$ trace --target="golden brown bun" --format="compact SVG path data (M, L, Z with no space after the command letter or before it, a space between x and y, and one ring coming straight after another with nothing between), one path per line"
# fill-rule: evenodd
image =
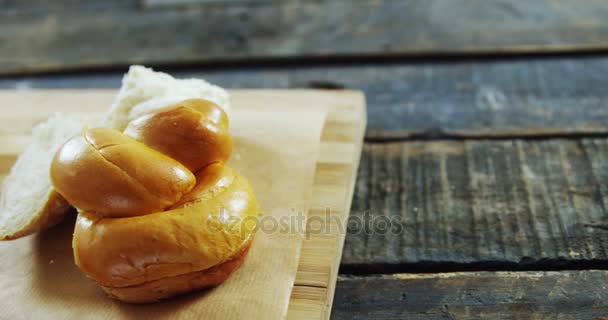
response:
M224 281L236 270L242 265L251 245L249 243L243 250L230 260L206 270L189 273L172 277L169 277L132 286L119 288L102 286L102 289L112 298L131 303L149 303L197 290L213 287L218 285Z
M89 277L95 281L112 297L127 302L139 303L155 301L186 292L219 284L241 265L254 236L257 221L258 205L248 180L222 163L228 159L232 149L232 141L228 133L228 120L225 113L213 103L194 98L142 116L129 124L124 134L110 129L92 129L66 143L56 155L51 167L51 177L56 189L79 210L72 243L76 265Z
M218 106L212 102L201 99L190 99L164 108L153 113L144 115L130 122L124 132L128 136L142 142L150 147L175 159L192 171L196 172L214 162L224 162L228 160L232 150L232 141L228 131L228 118L225 112Z
M258 206L251 187L245 178L224 165L213 164L197 173L198 184L193 191L171 209L167 211L132 217L118 218L101 218L96 214L88 212L81 212L77 220L74 234L73 243L76 264L83 272L103 286L110 287L123 287L132 286L169 277L174 277L208 269L231 259L239 252L249 245L255 231Z
M88 130L70 140L58 151L51 164L51 180L57 191L71 204L80 210L97 213L103 216L120 217L140 215L163 210L172 205L192 189L195 184L195 177L190 171L178 162L115 130L98 128Z

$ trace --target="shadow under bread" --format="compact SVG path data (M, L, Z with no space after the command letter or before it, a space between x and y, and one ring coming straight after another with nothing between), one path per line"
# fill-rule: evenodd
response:
M72 247L72 238L77 214L75 209L71 209L64 219L57 225L34 235L34 259L32 283L33 292L37 293L45 303L55 303L63 308L66 304L74 304L90 299L90 297L103 298L103 294L98 291L94 283L87 279L85 275L80 272L74 262Z
M77 213L73 208L66 216L64 220L55 226L32 236L33 255L32 274L30 286L32 294L36 297L36 303L59 309L70 309L69 314L95 315L114 314L111 309L117 310L129 319L140 319L144 317L160 318L165 317L170 318L175 312L184 308L189 304L195 302L206 294L207 290L195 292L156 303L148 304L129 304L108 298L98 285L92 280L87 278L74 263L72 240Z

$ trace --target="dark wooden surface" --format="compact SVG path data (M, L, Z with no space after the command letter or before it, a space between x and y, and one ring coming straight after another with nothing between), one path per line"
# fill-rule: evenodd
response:
M322 59L351 56L401 56L405 55L568 51L608 49L608 4L602 0L585 0L584 5L572 0L411 0L401 1L389 0L319 1L240 0L223 2L203 0L21 1L2 0L0 6L0 73L11 73L122 65L134 63L161 64L190 64L200 62L282 59L298 56Z
M363 89L368 101L368 129L351 215L356 223L348 231L332 316L336 319L608 319L608 163L608 3L601 0L576 1L562 0L402 0L307 1L249 0L215 1L202 0L16 1L0 0L0 88L117 88L128 63L153 64L180 77L201 77L227 88L292 88Z
M608 134L608 90L601 84L608 82L608 57L600 56L568 56L548 58L487 59L479 61L465 59L449 60L335 63L260 65L251 67L164 69L180 77L201 77L228 88L287 88L328 87L364 90L368 104L368 140L471 137L475 138L553 135ZM57 75L8 77L0 78L0 88L117 88L125 68L112 71Z
M607 291L608 271L565 271L563 272L485 272L425 275L409 275L405 274L363 277L342 277L339 282L333 307L332 318L349 320L378 319L407 319L411 320L426 319L537 319L600 320L608 318Z
M608 139L592 139L567 139L482 141L478 140L407 142L379 144L367 144L364 149L357 182L351 217L359 221L367 221L368 230L355 230L355 223L347 237L342 262L344 272L422 271L426 268L449 267L464 269L503 268L567 268L578 267L586 263L606 266L608 255L608 215L606 209L608 197ZM385 231L387 222L391 224L392 229Z

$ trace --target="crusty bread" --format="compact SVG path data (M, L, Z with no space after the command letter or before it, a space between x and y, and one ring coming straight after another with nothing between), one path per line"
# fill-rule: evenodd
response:
M144 143L148 146L165 154L180 162L190 170L196 172L212 163L227 161L232 151L232 140L228 130L228 118L224 111L214 103L204 99L189 99L148 114L143 115L130 122L125 130L124 134Z
M115 100L107 117L105 126L123 131L128 122L146 113L190 98L202 98L213 102L222 108L226 113L230 115L230 105L228 93L223 89L200 79L176 79L166 73L156 72L151 69L141 66L135 65L130 67L129 72L123 77L122 86Z
M60 221L71 206L52 188L49 176L49 170L53 156L65 141L82 130L83 120L61 114L55 114L45 122L36 126L33 130L31 143L19 157L3 183L0 198L0 238L6 240L18 238L51 226Z

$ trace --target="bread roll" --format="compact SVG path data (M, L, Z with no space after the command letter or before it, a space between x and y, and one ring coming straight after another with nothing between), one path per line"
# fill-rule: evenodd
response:
M89 130L67 142L57 153L51 166L51 176L57 190L79 209L72 245L76 264L86 275L98 283L109 296L127 302L139 303L152 302L179 294L219 284L242 264L254 237L257 221L258 205L250 185L245 178L224 164L232 149L232 142L228 132L228 121L224 112L214 104L204 100L196 99L181 102L155 111L132 121L124 133L108 129L95 129Z
M120 217L141 215L164 210L175 203L191 190L195 184L195 177L190 171L178 162L114 130L98 128L88 130L68 141L56 154L51 165L51 180L57 191L79 210L94 212L103 217Z
M196 172L212 163L227 161L232 151L232 141L228 131L228 118L225 112L213 102L201 99L189 99L155 111L154 113L146 114L130 122L125 130L124 134L144 143L148 146L175 159L192 171Z
M229 168L220 164L213 164L199 172L197 176L199 183L191 193L171 210L133 217L117 218L102 218L91 212L81 212L77 220L74 234L73 245L76 263L82 271L101 285L108 287L124 287L138 285L148 282L205 270L230 260L250 244L255 230L258 207L251 188L246 179Z

